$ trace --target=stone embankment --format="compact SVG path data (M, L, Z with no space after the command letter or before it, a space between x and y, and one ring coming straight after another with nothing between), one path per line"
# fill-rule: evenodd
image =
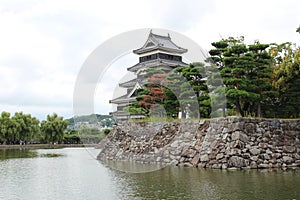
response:
M158 122L140 123L126 122L117 126L99 145L101 151L97 158L100 160L128 160L146 163L167 163L175 165L191 166L205 168L216 168L220 169L233 168L253 169L262 168L275 168L300 167L300 120L282 120L260 119L231 117L227 118L219 118L208 120L177 122Z

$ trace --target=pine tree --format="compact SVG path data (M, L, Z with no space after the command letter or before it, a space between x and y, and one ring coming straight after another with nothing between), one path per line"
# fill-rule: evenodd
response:
M223 53L228 50L227 49L228 45L229 45L227 41L223 40L220 41L211 43L211 44L214 48L209 51L210 56L212 57L207 58L206 62L210 64L209 65L207 69L207 83L210 89L211 105L213 105L212 110L211 116L214 117L226 117L226 97L225 93L226 93L225 89L226 89L221 76L220 71L224 66L223 60L224 58ZM218 113L220 108L222 113Z
M257 97L252 101L252 105L248 106L248 111L254 113L258 117L262 117L262 113L264 109L264 105L271 103L268 101L270 97L275 95L275 91L272 90L272 85L271 78L273 70L271 66L271 56L266 50L269 46L269 44L260 44L259 42L255 42L255 44L249 46L250 55L253 57L253 66L248 73L249 85L253 88L249 88L249 92L253 93L252 95ZM256 110L251 110L251 108L256 108Z
M207 77L206 71L204 63L191 63L189 66L176 68L175 71L179 73L184 79L183 83L179 85L181 91L180 94L180 99L184 109L183 113L189 113L189 116L195 118L200 117L209 118L211 111L211 105L208 88L206 83Z
M249 115L262 116L262 104L266 103L268 98L269 92L271 88L271 81L269 80L272 70L270 66L271 61L271 57L266 50L269 45L267 44L261 44L257 42L252 45L248 45L244 44L244 37L236 38L230 37L227 39L222 39L221 41L212 43L214 49L210 50L211 59L217 65L222 78L223 83L226 87L226 96L229 109L230 108L236 108L235 115L242 116ZM220 82L217 78L214 82ZM224 108L223 110L223 117L224 115Z

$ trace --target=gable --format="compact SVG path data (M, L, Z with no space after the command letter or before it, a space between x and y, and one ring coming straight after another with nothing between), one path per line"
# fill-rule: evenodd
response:
M133 94L135 94L135 92L138 88L139 89L143 87L137 82L133 89L131 91L128 95L127 97L129 98L132 97Z
M147 43L145 47L151 47L156 45L154 43L150 41L150 42Z

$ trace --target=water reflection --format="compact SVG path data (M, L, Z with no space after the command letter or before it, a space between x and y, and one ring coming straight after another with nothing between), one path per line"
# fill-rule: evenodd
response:
M250 170L252 171L232 171L210 170L191 168L187 168L173 167L169 166L158 171L141 174L128 174L124 173L122 177L131 189L133 189L132 197L138 199L300 199L300 192L298 188L300 187L300 176L299 171L280 171L274 172Z
M0 160L10 159L21 158L33 158L38 156L38 153L35 151L30 150L26 149L1 149L0 152Z
M108 160L106 161L101 163L107 166L112 169L128 173L145 173L159 170L167 166L167 164L159 163L143 163L131 161L116 161Z
M4 149L0 150L0 160L14 159L27 158L47 157L50 158L55 157L59 157L64 155L57 153L42 153L42 151L40 150L32 150L20 148L21 149Z
M0 180L1 186L0 195L0 199L26 199L30 200L39 199L71 199L75 200L86 199L107 199L111 200L118 199L124 200L139 199L250 199L300 199L300 170L289 171L273 170L275 171L261 170L238 171L206 170L202 169L168 166L159 170L146 173L127 173L112 169L95 160L91 154L92 149L67 148L65 149L25 150L0 150ZM129 166L133 163L117 163L119 168L124 167L144 171L147 165L136 164ZM15 158L19 156L22 158L18 159L6 159L9 158ZM62 155L56 158L55 154ZM50 155L43 157L40 155Z

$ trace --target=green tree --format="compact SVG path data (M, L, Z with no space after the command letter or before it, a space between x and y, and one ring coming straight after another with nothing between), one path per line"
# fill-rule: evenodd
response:
M278 97L276 98L274 103L276 108L274 114L277 117L291 118L300 117L300 71L300 48L288 42L278 45L274 44L270 50L270 52L274 59L274 66L275 64L273 75L273 85L276 89L278 93Z
M223 78L223 81L226 86L226 94L228 101L234 105L236 109L236 114L239 116L244 116L243 107L243 102L247 99L248 101L251 96L246 88L250 86L247 81L246 76L247 69L246 66L250 68L252 67L251 57L247 54L248 50L246 46L243 42L243 38L241 39L235 39L229 38L227 42L232 43L224 54L224 60L223 58L224 66L219 70Z
M271 61L271 57L266 50L269 46L268 44L260 44L258 41L251 45L246 45L244 42L244 37L236 38L230 37L227 39L222 39L221 41L212 43L215 48L209 51L211 58L216 64L222 77L222 81L226 87L226 95L229 108L236 108L236 115L243 116L249 114L258 116L262 116L262 104L266 103L272 86L271 81L269 80L272 74L272 69L270 65Z
M139 100L143 99L141 98L143 97L137 97L137 99L140 99L136 101L138 102L134 102L130 105L124 108L124 111L126 111L130 113L132 115L147 115L147 110L142 107L138 105Z
M226 103L225 88L220 71L224 66L224 61L223 63L224 56L224 52L227 51L227 47L229 46L228 42L224 40L220 41L211 43L211 44L214 48L209 51L210 56L212 57L208 57L206 61L209 65L207 69L207 73L208 77L207 79L207 83L211 91L211 97L212 105L214 105L216 110L212 110L211 116L221 117L220 116L226 117ZM221 108L222 112L221 116L219 113L219 108Z
M174 69L180 76L184 77L183 83L177 85L180 89L180 102L184 109L180 109L183 111L183 118L185 113L189 113L189 117L203 117L207 118L210 117L211 105L208 88L206 82L206 66L202 63L192 63L188 66L181 67ZM199 108L199 110L195 110L195 108ZM200 114L200 116L197 115Z
M252 102L245 102L248 103L244 110L254 114L259 117L263 117L263 112L265 112L265 106L269 104L269 98L277 94L272 89L272 80L271 80L273 69L271 66L272 56L265 50L271 45L267 44L260 44L258 41L253 44L248 46L249 50L249 55L252 57L253 67L249 69L247 73L247 77L249 84L252 88L248 88L248 92L254 97ZM251 109L256 107L256 110Z
M178 118L178 114L180 109L180 106L179 101L173 90L168 87L166 87L166 89L164 91L165 97L163 105L165 110L168 117L177 118Z
M64 137L63 142L66 144L78 144L82 143L81 140L80 136L79 135L77 130L71 130L70 132L66 132L66 134L64 134Z
M29 142L33 140L33 137L37 135L39 132L39 120L29 114L24 114L21 112L16 112L14 116L10 117L10 113L6 112L2 112L0 119L0 141L1 141L6 144L16 144L20 142L21 141L25 142Z
M67 120L64 120L63 117L60 117L55 113L51 115L47 115L47 120L43 120L41 124L41 130L44 136L46 142L50 142L54 144L54 143L58 143L62 142L64 137L64 133L66 129L68 124Z
M0 120L0 142L4 144L7 144L9 140L10 135L9 134L9 127L11 122L10 119L10 113L4 111L1 113Z
M211 58L209 58L205 61L210 64L207 67L207 79L206 83L209 89L209 93L211 109L211 113L210 116L213 117L226 117L226 103L225 86L223 83L222 78L219 71L219 67L213 62Z
M131 114L137 114L142 113L148 116L150 112L162 117L162 113L166 114L169 117L178 117L178 112L182 111L182 117L185 118L187 113L188 113L190 117L198 117L199 112L201 113L201 117L210 117L210 101L208 89L203 75L205 72L205 67L203 63L194 63L186 67L180 67L176 68L170 72L166 73L160 70L151 69L147 72L145 77L146 79L145 88L137 90L137 102L126 108ZM200 108L199 110L195 110L195 108Z
M13 140L16 142L20 140L26 142L30 142L35 134L39 133L39 121L37 118L33 117L29 114L25 114L22 112L16 112L14 116L12 118L13 126L12 128Z

